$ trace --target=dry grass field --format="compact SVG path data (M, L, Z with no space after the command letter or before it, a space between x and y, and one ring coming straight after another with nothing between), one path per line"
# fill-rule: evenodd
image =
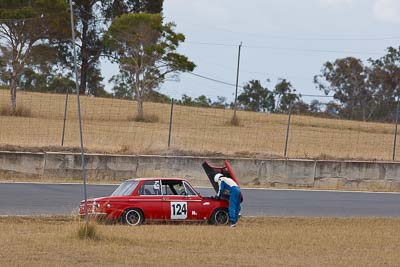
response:
M180 154L225 155L259 157L283 157L287 124L287 115L238 111L240 124L239 128L229 124L233 110L195 108L175 105L172 128L171 145L168 149L168 137L170 104L144 103L145 113L157 121L151 123L137 122L132 119L136 116L136 105L134 101L87 97L81 97L85 148L90 152L134 154L138 153L149 154ZM394 125L390 124L328 119L296 115L292 119L290 130L288 149L288 158L322 158L390 160L392 155ZM17 105L29 116L21 117L14 117L5 115L9 105L9 94L7 90L0 90L0 143L3 149L48 150L75 150L79 145L79 133L77 120L76 95L69 95L64 147L61 147L65 95L18 92ZM400 155L398 148L397 159Z
M83 240L78 238L78 229L81 224L71 217L2 217L0 221L0 266L7 266L399 266L400 219L384 219L360 218L354 219L314 218L242 218L237 228L221 227L206 225L146 225L138 227L131 227L119 225L96 225L97 238L93 240Z

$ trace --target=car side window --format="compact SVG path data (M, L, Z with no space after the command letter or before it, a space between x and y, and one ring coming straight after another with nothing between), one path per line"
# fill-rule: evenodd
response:
M187 195L185 188L184 184L183 186L183 181L180 180L176 181L172 181L168 180L166 181L162 181L162 189L163 195Z
M156 181L144 181L141 186L139 190L139 194L142 195L159 195L161 194L160 185L160 181L158 180L154 180Z
M171 188L171 185L169 184L163 184L162 191L164 196L165 195L174 195L174 193Z
M195 192L193 189L188 183L184 182L184 184L186 191L186 195L192 196L197 194Z
M177 195L186 195L185 186L184 188L183 182L180 181L180 182L174 184L173 187L176 194Z

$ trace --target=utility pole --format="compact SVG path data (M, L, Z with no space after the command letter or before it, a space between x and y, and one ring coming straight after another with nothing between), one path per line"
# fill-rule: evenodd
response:
M168 149L170 148L171 140L172 125L173 115L174 99L173 97L171 100L170 116L169 129L168 144Z
M61 146L65 145L64 144L65 130L67 114L68 100L69 94L69 90L67 86L66 89L66 96L65 100L64 115L63 125L62 136Z
M238 83L239 76L240 58L242 42L240 42L238 49L238 55L237 66L236 83L235 95L234 104L234 114L232 120L232 122L235 122L236 120L237 102Z
M289 102L288 119L286 133L285 145L284 152L284 156L286 159L287 155L288 144L289 138L289 134L291 119L291 113L292 105L292 101Z
M85 237L87 236L88 220L88 213L87 196L86 175L84 151L83 138L82 124L81 113L80 101L79 88L78 74L77 63L77 56L75 40L76 40L75 35L73 12L73 5L72 0L69 0L70 8L71 30L72 37L71 39L73 46L74 65L75 81L77 99L78 119L80 135L81 160L82 164L82 169L83 187L85 203L85 227L86 225L85 232Z
M397 100L396 110L395 117L395 125L394 140L392 154L392 160L394 161L396 156L396 152L397 138L398 126L399 116L399 112L400 100L398 95Z

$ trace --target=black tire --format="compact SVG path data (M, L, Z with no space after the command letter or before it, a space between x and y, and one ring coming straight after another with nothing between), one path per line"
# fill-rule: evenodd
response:
M227 209L219 208L220 209L216 209L211 216L209 221L211 224L218 225L224 225L228 224L229 220L228 210Z
M132 226L137 226L143 223L144 221L144 216L141 210L137 209L129 209L125 211L122 216L122 222L125 224Z

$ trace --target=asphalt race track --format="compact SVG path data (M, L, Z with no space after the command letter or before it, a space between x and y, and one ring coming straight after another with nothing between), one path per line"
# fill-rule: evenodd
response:
M245 199L242 205L242 215L247 216L285 216L290 217L294 216L317 217L400 217L400 193L374 193L319 191L295 190L242 189ZM79 203L83 197L83 186L79 184L49 184L27 183L0 183L0 215L27 215L76 214ZM109 195L117 186L113 185L88 185L87 189L89 198ZM210 188L196 188L204 196L212 196L216 193Z

